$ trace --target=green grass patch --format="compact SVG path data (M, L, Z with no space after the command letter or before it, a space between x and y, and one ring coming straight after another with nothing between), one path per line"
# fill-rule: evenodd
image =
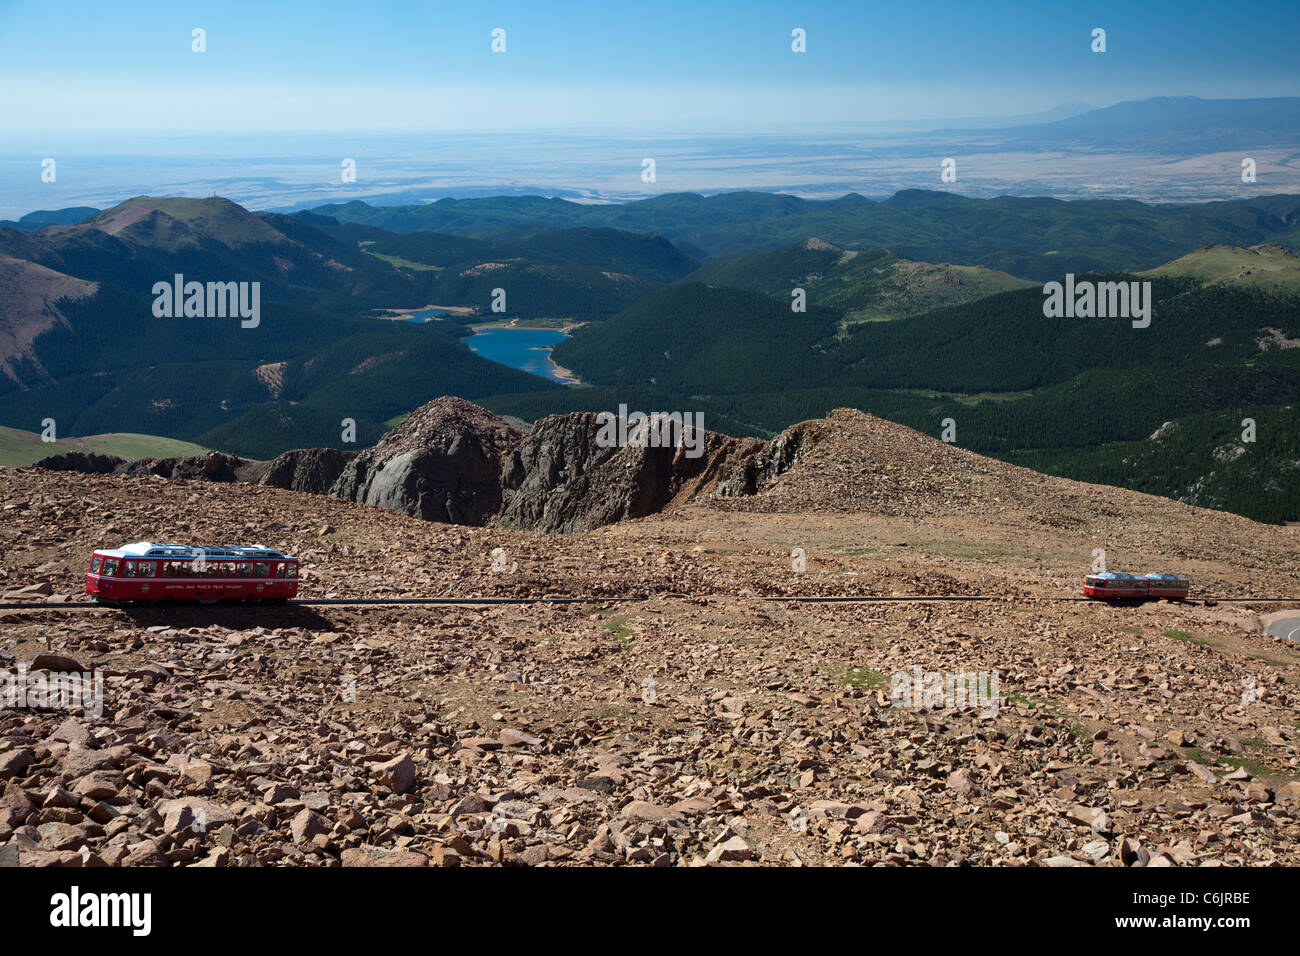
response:
M1166 637L1191 643L1197 646L1208 646L1209 642L1202 638L1196 637L1185 631L1172 630L1164 632Z
M498 329L562 329L575 323L575 318L569 317L542 316L517 319L513 319L474 323L469 327L475 331L488 331Z
M386 262L397 268L403 268L418 271L441 271L441 267L416 262L396 256L364 250L370 255Z
M129 433L114 433L62 439L51 443L44 442L38 433L0 426L0 466L21 467L32 464L48 456L72 452L90 453L116 456L131 461L148 458L186 457L204 454L210 449L194 443L153 435Z
M1226 767L1234 769L1245 769L1254 777L1273 777L1286 774L1285 770L1273 767L1256 758L1244 755L1233 755L1229 756L1210 753L1200 747L1183 748L1184 755L1189 759L1208 767Z
M594 605L589 605L589 612L602 619L602 627L626 646L632 646L634 642L635 630L627 625L627 621L634 615L624 614L612 616L613 612L609 609L601 609Z
M857 666L851 667L841 664L829 665L831 675L841 687L852 687L862 690L869 690L881 686L885 680L885 676L883 672L864 666Z

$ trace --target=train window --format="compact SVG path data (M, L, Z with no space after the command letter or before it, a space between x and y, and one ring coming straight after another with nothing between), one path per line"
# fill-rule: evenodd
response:
M90 573L98 573L100 569L103 560L102 556L96 554L92 558L90 569Z
M105 559L103 566L103 574L109 577L114 577L117 573L118 564L117 560L111 559Z
M296 562L288 562L285 566L286 569L285 576L292 579L297 578L298 574L298 567Z
M137 577L151 577L155 576L157 564L153 561L139 561L137 564Z
M252 573L251 562L239 562L237 565L237 577L251 577Z
M136 562L132 560L123 561L122 570L122 577L136 577Z
M254 577L264 578L269 576L270 568L268 562L255 562L253 566L254 572Z

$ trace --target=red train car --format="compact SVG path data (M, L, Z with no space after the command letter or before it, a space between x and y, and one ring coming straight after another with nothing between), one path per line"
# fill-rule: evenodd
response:
M205 547L137 542L116 549L96 550L92 555L86 579L85 592L101 602L189 600L211 603L224 599L285 601L296 596L298 585L298 559L258 545Z
M1106 572L1085 577L1084 595L1091 598L1106 599L1181 599L1188 597L1190 586L1189 580L1172 574L1152 573L1140 577L1120 572Z

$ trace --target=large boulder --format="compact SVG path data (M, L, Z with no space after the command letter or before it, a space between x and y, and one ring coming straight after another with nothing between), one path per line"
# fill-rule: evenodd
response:
M376 444L348 462L330 492L333 496L387 508L431 521L482 526L501 509L501 476L505 458L524 434L482 408L456 397L442 397L416 410Z

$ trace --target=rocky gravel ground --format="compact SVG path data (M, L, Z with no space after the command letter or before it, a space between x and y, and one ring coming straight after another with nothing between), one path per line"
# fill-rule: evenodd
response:
M942 517L888 508L794 514L786 504L737 511L732 500L700 500L662 515L568 536L433 524L364 505L256 486L23 470L0 473L0 591L41 608L0 612L0 671L102 673L103 714L25 707L0 709L0 857L26 865L335 866L824 864L1122 866L1297 864L1300 827L1300 648L1256 632L1258 606L1158 604L1119 607L1047 600L1077 593L1097 531L1087 522L1044 536L1039 506ZM79 594L91 548L140 539L267 544L303 558L303 597L581 595L593 600L575 605L354 607L190 606L58 610ZM1181 506L1082 493L1089 507L1116 509L1106 547L1135 561L1166 561L1229 594L1293 585L1295 536L1223 515L1191 511L1178 538ZM898 695L900 675L997 672L997 691L976 705ZM761 601L761 595L979 593L1000 599L982 604L820 604ZM792 570L792 549L804 549L807 569Z

